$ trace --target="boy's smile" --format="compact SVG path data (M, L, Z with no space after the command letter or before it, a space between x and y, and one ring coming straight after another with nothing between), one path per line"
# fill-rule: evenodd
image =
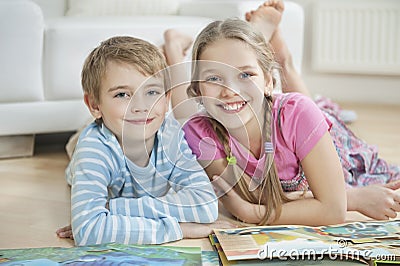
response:
M130 123L134 125L146 125L151 123L154 119L155 118L145 118L143 119L124 119L125 122Z

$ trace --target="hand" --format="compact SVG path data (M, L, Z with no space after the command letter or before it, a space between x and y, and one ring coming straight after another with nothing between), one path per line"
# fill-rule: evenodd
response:
M213 233L213 229L222 229L237 228L237 226L228 221L222 220L220 220L213 223L206 224L198 223L180 223L180 226L183 234L183 238L202 238L207 237L211 234Z
M71 225L69 225L58 229L56 232L57 236L61 238L67 238L74 239L72 231L72 229Z
M355 210L361 213L374 219L381 220L386 220L390 218L396 218L397 214L400 210L400 192L396 192L393 188L394 188L398 185L390 184L384 185L372 185L364 187L357 188L353 188L348 190L349 194L349 200L348 204Z

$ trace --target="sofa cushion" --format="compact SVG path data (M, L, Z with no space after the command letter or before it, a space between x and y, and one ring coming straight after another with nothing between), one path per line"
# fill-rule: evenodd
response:
M69 0L69 7L66 14L68 16L120 16L143 15L176 15L178 12L179 4L179 0L105 0Z
M144 39L158 46L162 45L164 41L163 36L164 31L170 28L174 28L194 38L205 25L212 21L208 18L177 16L138 16L134 17L69 17L47 20L47 26L45 34L44 67L45 74L44 79L44 91L46 100L61 100L82 99L82 92L80 75L83 64L86 57L94 47L100 44L100 42L110 37L118 35L127 35Z
M65 15L67 4L67 0L33 0L35 3L39 5L42 10L45 19L55 17L60 17Z

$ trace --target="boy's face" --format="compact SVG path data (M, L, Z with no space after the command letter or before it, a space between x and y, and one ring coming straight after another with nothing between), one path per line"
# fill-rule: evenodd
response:
M113 132L121 145L124 137L124 144L133 142L142 141L145 143L146 141L153 140L163 121L169 106L168 102L168 98L165 94L164 85L162 77L151 77L141 74L134 66L124 63L111 61L107 63L107 67L105 75L101 83L100 96L98 107L98 112L107 128Z

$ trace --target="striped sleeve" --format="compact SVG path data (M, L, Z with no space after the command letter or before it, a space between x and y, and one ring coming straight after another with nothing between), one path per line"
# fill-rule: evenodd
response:
M108 199L108 189L113 179L120 176L120 167L116 160L112 159L112 153L108 148L97 141L91 141L89 137L85 140L82 140L75 151L74 155L67 172L67 179L71 184L71 222L76 246L114 242L126 244L158 244L177 240L183 237L178 221L175 217L169 216L154 218L141 217L140 215L131 215L113 214L105 207Z
M134 216L141 215L147 218L154 219L158 219L164 217L175 217L181 222L212 223L218 218L218 201L208 177L203 169L198 163L195 156L192 153L187 143L181 130L174 130L173 133L163 131L163 136L165 145L160 145L160 152L166 153L166 159L157 163L157 172L162 175L156 180L168 180L170 188L165 195L158 197L148 195L137 198L117 198L110 200L115 202L115 209L110 207L110 211L124 214L129 213Z

